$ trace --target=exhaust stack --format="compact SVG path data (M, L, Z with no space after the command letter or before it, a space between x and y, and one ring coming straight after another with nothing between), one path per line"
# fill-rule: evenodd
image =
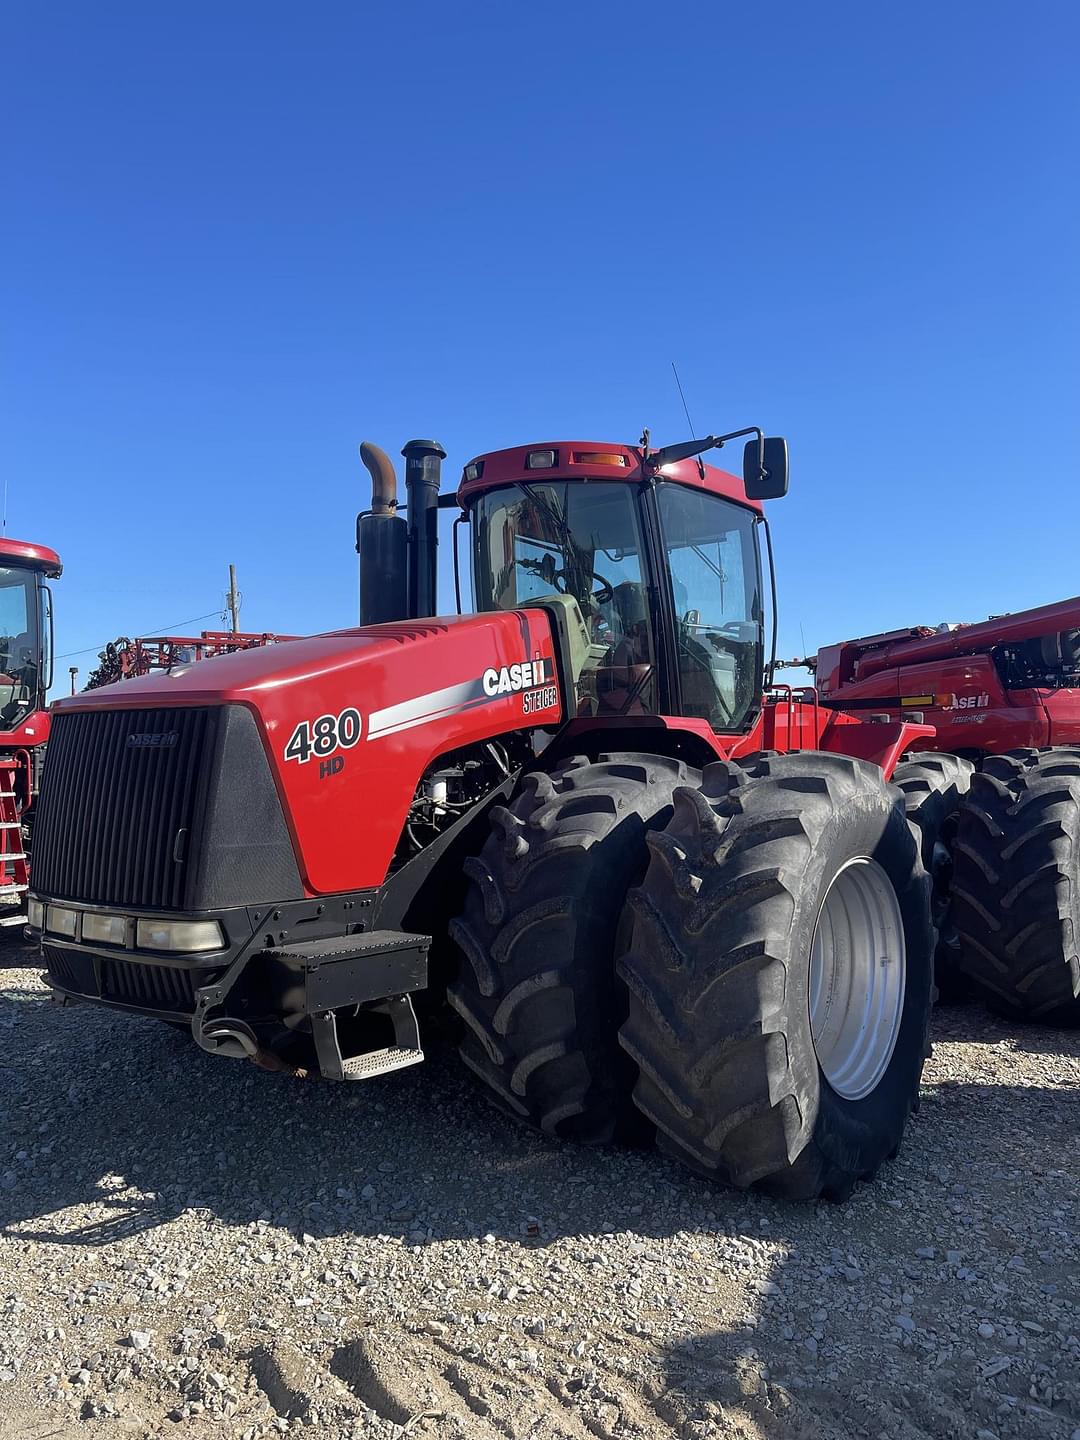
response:
M409 612L409 594L407 556L409 527L405 519L397 515L397 479L392 460L382 449L368 442L362 442L359 448L360 458L372 477L372 508L357 515L356 546L359 557L359 617L361 626L408 618Z
M409 552L408 575L408 614L411 619L435 615L437 605L436 596L437 588L438 500L442 461L447 454L438 442L426 440L412 440L404 446L402 453L406 461L406 481Z

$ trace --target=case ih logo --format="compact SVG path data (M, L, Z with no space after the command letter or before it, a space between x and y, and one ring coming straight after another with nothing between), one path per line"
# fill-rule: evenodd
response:
M979 693L979 694L959 696L954 694L951 698L953 703L942 708L950 710L966 710L986 708L990 703L990 697L988 693Z
M178 741L178 731L159 733L132 733L127 736L127 746L131 748L160 749L174 747Z
M482 679L484 692L489 697L531 689L548 683L554 679L554 668L551 661L542 658L510 665L497 669L493 667L485 670Z

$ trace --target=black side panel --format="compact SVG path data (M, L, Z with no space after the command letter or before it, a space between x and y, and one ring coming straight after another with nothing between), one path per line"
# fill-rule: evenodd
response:
M185 908L201 910L302 899L303 890L293 849L266 753L253 715L244 705L223 706L220 738L209 768L202 845L193 857L194 867Z

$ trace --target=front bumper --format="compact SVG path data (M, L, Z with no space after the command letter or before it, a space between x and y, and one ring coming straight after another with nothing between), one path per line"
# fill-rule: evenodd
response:
M133 947L134 924L127 926L127 945L90 944L48 933L38 936L47 984L61 1003L89 1002L190 1026L197 1044L211 1053L252 1058L268 1064L284 1054L286 1068L307 1069L314 1065L329 1079L360 1078L422 1059L410 996L428 984L427 960L430 937L370 927L371 897L355 895L317 902L294 902L258 911L226 911L197 917L218 919L228 943L219 951L189 955L152 954ZM159 918L190 919L180 915Z

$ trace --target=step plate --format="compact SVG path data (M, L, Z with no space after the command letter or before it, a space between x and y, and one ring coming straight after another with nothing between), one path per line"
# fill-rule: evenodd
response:
M394 1046L368 1052L344 1060L342 1066L345 1080L362 1080L419 1063L424 1060L423 1050Z

